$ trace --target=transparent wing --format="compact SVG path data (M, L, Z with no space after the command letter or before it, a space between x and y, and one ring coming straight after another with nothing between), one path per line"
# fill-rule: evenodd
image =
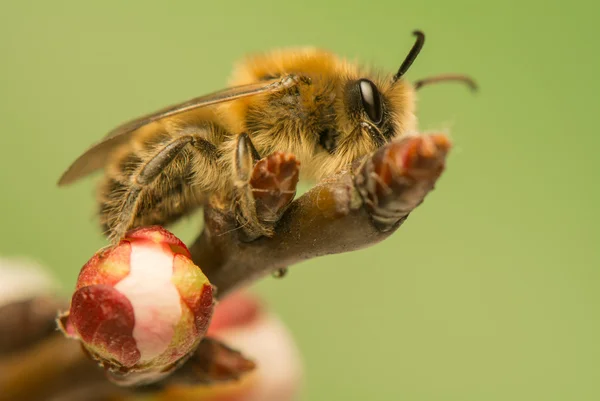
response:
M185 102L170 106L150 114L142 116L121 125L112 130L103 140L94 145L72 163L60 178L58 185L61 186L70 184L104 167L110 153L119 146L129 141L136 130L150 123L191 110L258 94L275 92L294 86L298 80L295 75L289 75L282 78L246 85L229 88L189 100Z

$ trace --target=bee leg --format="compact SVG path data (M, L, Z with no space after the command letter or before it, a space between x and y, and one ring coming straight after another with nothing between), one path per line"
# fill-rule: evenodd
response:
M260 159L260 155L252 143L249 137L246 133L242 133L237 138L237 142L235 147L234 166L235 175L234 180L234 209L236 217L247 240L251 240L257 238L262 235L270 235L269 229L260 223L256 210L256 204L249 184L255 163Z
M159 205L143 205L142 199L145 191L153 186L162 173L165 182L182 181L185 177L176 177L175 174L183 174L183 172L176 172L170 171L170 177L168 167L182 152L190 144L193 152L198 152L200 157L216 162L217 156L217 151L215 146L195 133L176 137L164 145L148 160L140 166L136 173L131 176L129 185L124 195L119 199L120 205L114 221L109 221L109 238L113 241L117 241L140 220L140 209L144 206L147 210L151 206L156 209ZM167 210L163 211L165 216L160 219L155 218L153 224L160 224L167 221ZM184 199L184 194L179 194L181 199L178 203L188 203L191 201ZM158 193L156 194L168 198L170 194ZM141 220L145 223L143 217Z
M272 236L274 227L294 198L299 175L299 163L293 154L280 152L276 152L262 159L256 150L247 134L240 134L237 140L235 163L236 179L235 183L236 201L235 205L237 217L246 240L250 241L262 236Z

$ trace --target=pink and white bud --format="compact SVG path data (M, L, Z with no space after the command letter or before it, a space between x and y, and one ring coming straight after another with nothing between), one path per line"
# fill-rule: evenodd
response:
M85 264L80 273L69 311L61 319L62 328L67 335L80 340L92 357L122 377L136 372L138 379L122 380L125 385L150 380L171 370L178 362L195 348L206 332L211 319L214 305L212 286L199 267L193 263L188 249L179 239L165 229L156 226L138 229L130 232L116 245L100 250Z

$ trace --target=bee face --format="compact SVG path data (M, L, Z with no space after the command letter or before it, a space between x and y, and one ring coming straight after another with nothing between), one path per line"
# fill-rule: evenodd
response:
M335 136L338 140L333 148L327 150L331 153L340 155L338 161L347 163L348 159L355 158L362 154L368 153L398 137L406 133L416 130L416 118L414 112L414 87L400 78L406 73L418 55L424 43L424 36L422 32L415 31L416 41L395 75L382 78L369 78L367 74L349 74L355 77L347 79L343 91L343 108L342 113L346 118L337 119L339 123L338 132L342 134Z
M414 102L414 88L407 82L402 80L394 81L390 75L379 76L363 71L359 71L343 83L337 109L335 137L320 142L332 145L326 149L330 156L330 161L321 162L321 165L331 166L331 171L337 169L342 165L363 155L369 153L399 137L416 129L416 122Z
M347 82L345 90L345 97L346 111L351 121L351 128L352 132L359 130L362 136L371 141L373 147L379 147L399 136L414 126L413 103L412 89L405 82L391 83L384 80L371 80L366 77Z

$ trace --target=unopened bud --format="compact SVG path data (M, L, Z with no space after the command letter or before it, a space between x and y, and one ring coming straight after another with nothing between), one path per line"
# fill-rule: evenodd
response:
M206 332L213 312L213 288L199 267L192 262L188 248L171 233L157 226L138 229L130 232L116 245L100 250L84 266L80 272L69 310L60 320L62 328L67 335L80 340L91 356L120 377L130 376L122 383L129 384L151 381L171 370L183 358L196 348ZM131 373L136 373L140 380L131 380Z

